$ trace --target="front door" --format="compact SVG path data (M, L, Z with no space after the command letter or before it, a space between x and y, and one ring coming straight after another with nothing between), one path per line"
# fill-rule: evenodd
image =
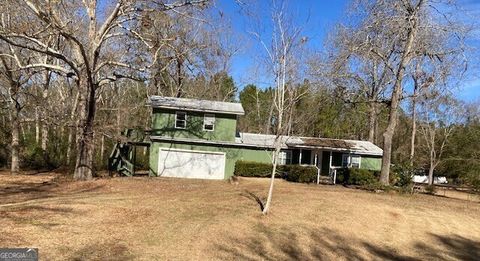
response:
M329 174L330 166L330 151L322 151L321 164L320 168L321 170L321 175L326 176L330 175Z

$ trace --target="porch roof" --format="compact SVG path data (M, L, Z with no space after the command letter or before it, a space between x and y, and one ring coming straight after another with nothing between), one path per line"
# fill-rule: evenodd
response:
M338 151L343 151L358 154L371 155L380 156L383 154L383 150L379 147L369 141L353 140L332 139L325 138L301 137L298 139L287 142L288 147L319 149Z
M264 148L274 148L276 135L261 134L247 133L239 133L239 137L236 137L235 141L237 144L241 144L252 145ZM283 149L287 149L288 148L287 143L291 141L294 142L298 142L300 141L298 137L290 136L282 136L281 139L281 144Z
M295 148L317 149L324 150L345 152L363 155L381 156L383 152L382 149L370 142L357 140L347 140L323 138L288 136L282 136L281 141L282 149ZM239 137L237 137L235 141L237 144L241 144L261 147L264 148L274 148L274 144L276 136L272 135L248 133L239 133Z

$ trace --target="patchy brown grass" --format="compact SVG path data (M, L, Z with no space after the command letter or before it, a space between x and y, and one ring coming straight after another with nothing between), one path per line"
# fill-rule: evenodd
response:
M51 173L11 176L0 173L0 247L39 247L42 260L149 260L178 259L199 260L222 259L275 260L299 259L306 260L420 260L431 259L474 260L480 256L480 203L473 201L423 195L377 194L335 186L323 186L296 184L277 179L271 214L265 217L261 215L256 198L264 199L269 181L265 179L241 179L238 186L221 181L212 181L154 178L124 178L102 179L86 182L72 182Z

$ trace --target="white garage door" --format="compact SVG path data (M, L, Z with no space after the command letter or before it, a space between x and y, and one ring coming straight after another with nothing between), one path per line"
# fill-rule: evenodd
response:
M158 172L160 176L167 177L189 178L206 179L224 179L225 163L225 153L210 152L202 151L181 150L173 149L161 149L159 153Z

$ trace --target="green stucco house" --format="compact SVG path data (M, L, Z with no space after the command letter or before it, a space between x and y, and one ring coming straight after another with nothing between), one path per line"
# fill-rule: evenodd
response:
M242 133L237 133L237 119L245 114L241 103L235 103L179 98L151 96L148 103L152 109L152 128L150 136L150 175L168 177L208 179L227 179L234 174L235 163L239 160L271 163L275 136L262 134ZM280 157L280 164L291 164L312 165L317 167L321 175L330 175L335 169L345 167L361 168L380 171L382 150L371 142L352 140L343 140L307 137L283 136L282 141L282 151Z

